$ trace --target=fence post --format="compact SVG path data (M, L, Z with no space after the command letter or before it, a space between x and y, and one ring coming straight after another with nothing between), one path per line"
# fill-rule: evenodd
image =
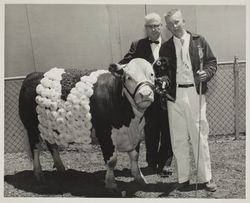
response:
M239 137L239 73L238 58L236 55L234 58L233 73L234 71L234 99L235 107L234 111L235 115L235 139L236 141Z

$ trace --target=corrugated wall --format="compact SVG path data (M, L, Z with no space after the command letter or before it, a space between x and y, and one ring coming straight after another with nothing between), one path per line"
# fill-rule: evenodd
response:
M206 37L219 61L232 60L234 55L238 55L239 59L245 60L246 24L245 16L246 14L244 6L194 6L190 5L186 6L164 5L100 5L96 4L90 5L79 5L73 4L61 5L45 4L41 5L31 4L27 5L5 4L5 76L21 76L35 70L40 71L45 71L54 66L66 68L66 67L89 68L107 68L110 63L119 61L129 48L132 41L139 38L144 37L144 30L143 26L145 13L154 12L158 12L161 16L169 10L177 7L183 10L183 13L186 19L186 25L189 30L193 32L198 32ZM170 33L166 30L163 18L164 25L163 32L163 39L169 39Z
M143 36L143 18L145 10L143 5L128 5L124 6L114 5L6 5L5 10L6 14L5 25L5 76L21 76L33 71L45 71L55 66L64 68L71 67L76 67L82 69L100 68L106 69L110 63L118 61L127 50L131 41L142 36Z

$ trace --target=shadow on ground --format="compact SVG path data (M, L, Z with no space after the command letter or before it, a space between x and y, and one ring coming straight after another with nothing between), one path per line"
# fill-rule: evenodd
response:
M104 185L105 170L93 172L84 172L70 169L63 173L59 173L55 171L44 171L45 183L41 183L37 182L31 170L27 170L19 172L13 175L7 175L4 177L4 181L18 189L22 190L26 192L30 192L35 193L41 195L62 195L69 192L72 196L95 197L115 197L114 194L111 194L106 191ZM176 182L164 183L160 183L148 184L143 187L135 181L126 182L117 180L118 187L122 191L126 191L126 197L136 197L135 193L138 191L149 192L157 192L161 193L160 197L167 197L171 191L176 189ZM131 177L130 170L126 169L121 170L115 170L116 177ZM117 197L122 197L118 195Z

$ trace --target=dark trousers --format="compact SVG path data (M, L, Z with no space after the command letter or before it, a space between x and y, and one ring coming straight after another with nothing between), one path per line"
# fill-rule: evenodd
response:
M157 169L162 170L166 163L170 167L171 163L173 155L171 143L170 133L169 129L168 114L167 110L163 110L161 107L159 96L160 95L156 94L154 103L149 107L145 113L145 119L146 123L145 128L145 133L146 155L146 160L149 166Z

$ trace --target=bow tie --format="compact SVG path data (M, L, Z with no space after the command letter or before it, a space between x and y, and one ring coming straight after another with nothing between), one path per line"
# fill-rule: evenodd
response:
M155 43L155 44L159 44L159 41L157 40L155 41L149 40L150 44Z

